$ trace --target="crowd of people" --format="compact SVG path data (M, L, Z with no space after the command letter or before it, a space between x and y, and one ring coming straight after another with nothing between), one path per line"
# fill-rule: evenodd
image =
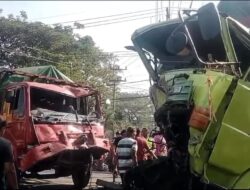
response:
M132 168L137 166L143 164L143 162L149 160L156 159L161 156L167 156L167 150L166 141L161 134L156 134L152 137L149 137L149 133L147 128L137 129L131 128L133 127L128 127L127 130L122 130L121 132L117 132L112 144L111 153L112 153L113 163L114 166L113 171L115 176L120 175L124 189L128 189L126 181L126 172Z

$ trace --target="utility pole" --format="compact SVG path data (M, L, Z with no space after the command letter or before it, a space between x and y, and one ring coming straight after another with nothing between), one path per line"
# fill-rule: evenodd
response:
M170 8L168 7L166 7L166 20L167 22L170 18L170 11L169 13Z
M191 0L191 2L189 8L191 9L193 4L193 0Z
M116 92L116 82L114 82L113 85L113 113L115 113L115 106Z
M72 62L70 62L70 77L72 80L72 69L73 67Z
M171 17L171 1L169 0L168 13L168 21Z
M158 0L156 0L156 8L155 19L155 23L158 23Z
M115 113L115 106L116 90L116 84L122 82L126 82L126 79L122 80L121 78L115 78L117 79L112 79L108 81L111 82L110 87L112 84L113 88L113 110ZM114 66L110 69L113 71L113 78L115 75L115 71L119 71L128 70L125 68L126 69L122 69L118 66L119 67L116 67L113 65Z
M113 117L115 113L115 105L116 93L116 89L117 85L115 84L122 82L126 82L126 79L122 80L122 79L118 77L119 78L114 78L108 81L111 83L107 85L109 86L113 86L113 103L112 105ZM121 69L118 65L116 68L114 63L111 69L113 72L113 78L115 75L115 71L119 71L128 70L125 68L126 69ZM113 131L114 134L114 125L112 129Z

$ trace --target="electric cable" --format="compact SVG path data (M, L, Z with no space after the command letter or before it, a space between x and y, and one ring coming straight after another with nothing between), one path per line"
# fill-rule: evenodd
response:
M146 10L138 11L123 13L119 14L107 15L108 16L95 17L91 18L83 19L68 21L60 22L52 24L52 25L56 24L60 24L71 23L84 21L95 20L100 19L113 17L117 16L121 16L125 15L134 14L145 12L151 12L155 10L153 9L150 9Z

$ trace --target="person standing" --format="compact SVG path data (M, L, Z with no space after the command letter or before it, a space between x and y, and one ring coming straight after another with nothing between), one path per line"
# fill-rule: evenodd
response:
M137 137L141 136L141 132L139 128L136 129L136 134L135 138L137 138Z
M138 165L137 158L137 149L138 149L136 140L135 139L135 129L131 127L128 127L127 132L127 137L124 138L120 140L117 147L116 156L116 172L118 168L118 171L121 177L122 183L125 189L126 189L128 184L126 184L126 182L125 175L128 170Z
M156 149L155 154L157 156L167 156L167 150L166 141L163 135L161 134L156 134L154 137L154 141Z
M14 163L13 152L11 144L8 140L2 137L4 133L6 125L6 121L0 119L0 189L3 190L7 190L5 189L12 190L16 190L18 189L18 185L16 172Z
M151 149L149 150L154 150L155 149L153 140L148 134L148 129L147 128L143 128L141 134L146 140L149 148Z
M153 138L150 137L148 131L148 129L147 128L143 128L142 131L142 136L146 139L147 143L148 146L151 151L154 152L155 148L155 145L153 141ZM147 159L152 159L155 157L151 155L153 154L148 154L146 155Z
M148 159L148 154L153 158L157 158L154 153L150 149L147 143L147 140L143 134L144 133L140 134L139 134L136 139L138 147L137 157L139 165L140 164L144 163L142 162ZM144 127L143 129L145 129Z
M115 169L116 156L117 148L118 144L120 140L126 137L126 131L124 128L118 136L117 134L113 141L111 145L111 152L110 150L111 158L111 165L112 163L111 169L113 172L113 182L114 182L116 177L117 177L118 174L116 170Z
M119 135L120 136L116 136L113 142L113 146L115 153L116 151L116 149L120 140L126 137L126 131L124 128Z
M115 137L113 142L112 145L111 151L112 157L112 162L114 166L115 161L116 157L115 159L116 155L117 147L120 140L126 137L126 131L124 128L121 132L121 133L118 134L120 135Z

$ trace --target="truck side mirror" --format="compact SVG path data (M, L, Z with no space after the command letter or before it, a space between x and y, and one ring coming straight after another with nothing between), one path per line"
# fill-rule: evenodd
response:
M6 91L5 98L6 102L11 103L15 102L14 101L14 91Z
M205 40L209 40L217 36L221 31L221 24L219 14L217 9L214 4L215 3L209 3L199 9L198 12L198 22L200 29L202 37Z

